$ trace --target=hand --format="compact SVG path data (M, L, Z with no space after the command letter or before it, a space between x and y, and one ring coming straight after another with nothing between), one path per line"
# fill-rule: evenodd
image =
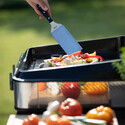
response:
M50 16L51 16L51 13L49 5L47 0L26 0L26 1L35 11L39 16L39 19L43 19L44 17L39 10L38 10L36 5L38 4L43 10L47 11Z

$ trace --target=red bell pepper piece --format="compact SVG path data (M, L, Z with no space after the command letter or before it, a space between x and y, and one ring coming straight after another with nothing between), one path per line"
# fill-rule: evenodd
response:
M83 54L83 52L81 51L77 51L79 52L76 52L68 56L71 57L73 54L73 56L77 56Z
M57 62L61 62L63 60L68 57L81 55L83 54L83 59L92 58L97 58L101 60L99 61L103 61L103 58L100 56L89 56L88 52L87 54L86 52L84 55L82 51L77 51L79 52L74 53L63 58L57 61Z
M86 52L83 56L83 59L89 58L89 54L87 53Z
M71 54L57 61L57 62L61 62L63 60L68 57L81 55L84 53L82 51L78 51L78 52Z

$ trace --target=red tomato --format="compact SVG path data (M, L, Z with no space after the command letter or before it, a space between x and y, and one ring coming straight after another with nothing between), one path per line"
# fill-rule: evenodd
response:
M80 103L76 100L71 98L67 98L64 102L62 102L59 108L59 110L61 114L61 115L72 116L78 116L82 115L83 111L82 113L82 107Z
M48 118L50 119L48 119L46 124L49 125L58 125L58 122L59 118L60 117L56 116L53 115Z
M29 124L30 125L38 125L39 121L39 119L38 115L34 114L32 114L28 116Z
M65 119L61 118L58 120L58 125L71 125L71 121L69 119Z
M39 123L39 119L38 115L34 114L29 115L25 120L24 118L22 125L38 125Z
M34 120L33 120L32 116L28 116L29 125L33 125L34 124Z
M76 98L74 99L78 98L79 94L80 95L81 90L80 83L78 82L64 82L62 86L61 85L61 90L63 94L66 98Z
M69 119L64 119L54 115L51 115L49 119L48 119L46 124L49 125L71 125L71 123Z
M22 125L29 125L29 121L26 117L26 119L24 119Z

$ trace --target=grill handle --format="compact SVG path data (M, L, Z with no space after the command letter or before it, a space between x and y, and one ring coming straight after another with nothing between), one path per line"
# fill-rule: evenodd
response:
M14 90L13 84L12 73L9 74L10 82L10 90Z
M15 70L15 65L13 65L12 69L13 67L13 74L11 73L9 74L10 84L10 90L14 90L14 86L12 76L14 74Z

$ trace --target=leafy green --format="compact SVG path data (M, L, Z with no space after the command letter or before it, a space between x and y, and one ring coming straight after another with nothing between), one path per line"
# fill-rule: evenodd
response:
M113 65L116 69L117 71L120 75L121 79L125 81L125 47L123 47L121 48L121 52L120 56L121 62L114 62Z

